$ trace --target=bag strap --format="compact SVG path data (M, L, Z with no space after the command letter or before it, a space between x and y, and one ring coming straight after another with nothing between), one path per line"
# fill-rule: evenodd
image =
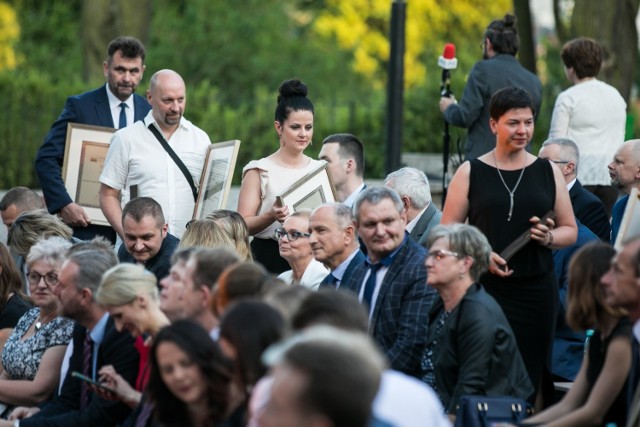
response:
M164 149L170 156L181 171L185 177L191 188L194 198L194 202L197 201L198 196L198 192L192 177L190 173L185 165L175 152L169 145L165 139L161 134L157 128L151 123L148 127L160 143Z

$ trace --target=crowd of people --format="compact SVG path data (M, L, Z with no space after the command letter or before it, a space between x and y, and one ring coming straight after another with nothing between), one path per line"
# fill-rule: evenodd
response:
M325 137L317 160L304 153L313 140L315 111L303 81L284 80L277 94L274 127L279 146L274 153L244 166L237 210L219 209L192 220L209 136L184 117L187 100L185 81L173 69L154 72L146 98L134 93L144 74L145 47L133 37L118 37L108 45L104 87L69 98L35 159L44 197L25 187L12 188L0 202L0 214L8 230L8 248L0 244L0 426L217 426L288 427L451 426L466 396L506 396L527 401L532 414L522 425L579 426L640 425L637 340L640 309L640 239L623 220L633 189L640 189L640 140L624 141L625 103L614 88L596 79L604 55L599 43L585 37L568 42L561 51L566 73L573 86L557 98L549 137L536 157L529 149L543 96L540 81L515 60L519 42L514 15L490 23L483 37L483 59L474 66L459 104L452 96L439 100L446 121L469 129L465 162L455 171L442 211L434 205L426 173L408 166L388 174L380 187L364 185L365 144L352 134L338 133ZM100 177L99 205L109 225L94 225L87 211L66 192L61 171L68 122L116 128ZM324 164L335 186L335 201L293 211L276 200L293 183ZM570 390L559 400L555 383L572 382Z

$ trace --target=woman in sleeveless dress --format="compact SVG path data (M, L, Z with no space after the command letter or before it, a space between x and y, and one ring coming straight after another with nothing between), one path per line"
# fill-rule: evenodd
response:
M239 195L238 211L243 217L253 238L251 245L255 261L262 263L271 273L278 274L290 269L287 261L280 257L275 232L290 213L287 207L281 207L276 204L276 197L280 195L299 179L320 166L322 162L305 155L304 150L312 143L314 114L313 104L307 97L307 86L298 80L288 80L280 85L274 124L280 147L276 152L265 158L252 161L243 168L243 177Z
M567 246L576 242L577 228L567 189L560 170L552 163L538 158L526 151L534 131L534 113L532 100L526 91L513 87L508 87L495 93L490 103L490 126L496 137L496 149L476 159L463 163L452 179L442 216L442 224L469 222L479 228L487 237L493 249L489 270L479 281L501 306L515 334L519 349L533 385L539 392L544 372L549 365L558 298L551 249ZM499 255L513 241L527 231L530 241L508 260ZM555 221L541 222L541 218L551 210L555 212Z

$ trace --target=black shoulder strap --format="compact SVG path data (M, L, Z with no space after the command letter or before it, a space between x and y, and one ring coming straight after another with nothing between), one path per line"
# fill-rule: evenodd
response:
M189 184L193 193L194 201L197 201L198 196L198 192L192 177L190 173L185 165L175 152L169 145L165 139L154 125L151 123L148 127L149 129L154 135L158 140L164 149L170 156L181 171L185 177Z

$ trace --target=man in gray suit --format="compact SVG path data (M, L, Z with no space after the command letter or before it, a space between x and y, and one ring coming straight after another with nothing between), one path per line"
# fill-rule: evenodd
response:
M510 86L520 87L528 92L534 102L534 115L540 111L542 96L542 88L541 83L537 76L521 66L516 57L519 46L516 17L507 13L504 18L491 22L485 32L483 42L483 60L476 63L469 74L464 92L459 104L453 97L441 97L439 105L446 121L454 126L468 128L466 140L466 160L474 159L494 149L496 139L489 127L489 113L488 108L491 97L497 90Z
M394 189L401 197L407 217L407 224L405 228L409 235L413 240L426 247L428 237L432 229L440 223L442 212L436 208L432 200L428 178L423 172L415 168L407 167L403 168L391 173L386 178L384 184L388 187Z

